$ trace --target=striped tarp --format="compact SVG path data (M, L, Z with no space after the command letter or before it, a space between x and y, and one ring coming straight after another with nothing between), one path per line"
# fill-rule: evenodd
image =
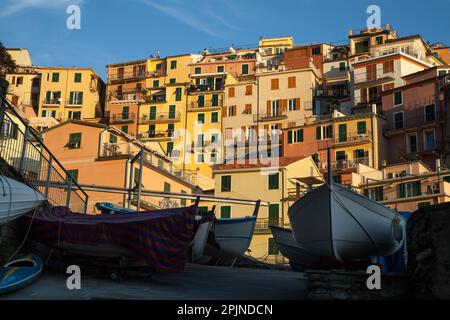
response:
M88 247L90 251L99 252L106 249L113 249L124 252L128 255L148 265L161 270L176 272L182 271L189 258L189 248L194 235L195 216L196 206L144 212L132 214L104 215L87 215L70 212L63 208L54 208L53 212L36 212L31 227L29 238L52 247L69 247L77 246ZM23 218L27 228L34 213L30 213Z

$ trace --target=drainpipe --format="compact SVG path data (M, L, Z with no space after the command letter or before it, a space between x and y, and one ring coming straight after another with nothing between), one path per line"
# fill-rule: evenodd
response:
M282 169L282 197L283 199L286 198L287 195L285 193L285 169ZM285 213L285 209L284 200L281 204L282 210L282 224L284 228Z
M378 168L378 163L376 167L375 164L375 142L374 125L374 117L376 116L372 111L371 121L371 125L372 147L372 163L374 168ZM377 140L377 145L381 142Z
M182 167L184 172L186 170L185 166L186 154L186 138L187 126L188 108L188 94L186 86L185 88L185 97L186 95L185 104L185 108L184 127L184 131L185 131L183 136L183 162Z
M257 160L258 162L259 156L259 123L260 105L260 92L259 81L259 77L256 77L257 98L257 119L256 124L257 122L256 138L257 142L256 147L256 154Z
M139 173L139 180L137 200L137 211L141 210L140 209L141 199L142 182L143 166L144 154L144 150L145 149L141 148L140 156L140 160L139 164L140 168Z

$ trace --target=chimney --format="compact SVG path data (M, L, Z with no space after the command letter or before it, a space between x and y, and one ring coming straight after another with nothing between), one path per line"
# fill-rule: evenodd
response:
M388 30L388 32L391 28L390 24L388 22L386 25L386 30Z
M377 113L377 105L376 104L372 104L371 108L371 112L375 114Z
M442 159L438 158L436 160L436 171L439 172L441 168L441 160Z
M353 31L351 28L348 32L348 35L351 36L353 35Z

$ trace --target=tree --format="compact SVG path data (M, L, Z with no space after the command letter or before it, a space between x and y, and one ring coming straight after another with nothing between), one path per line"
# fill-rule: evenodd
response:
M16 65L10 54L9 54L4 46L0 40L0 93L5 94L9 85L8 81L6 81L5 76L5 74L14 72Z

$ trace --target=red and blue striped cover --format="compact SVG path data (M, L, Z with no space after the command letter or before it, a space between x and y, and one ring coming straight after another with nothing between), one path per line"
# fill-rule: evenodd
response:
M171 272L183 271L185 263L189 260L189 247L194 235L195 215L196 206L144 212L134 214L102 215L87 215L70 212L63 208L54 208L52 213L36 212L31 229L30 238L34 240L45 244L51 247L67 244L95 247L111 247L123 249L132 257L158 269ZM33 216L32 212L24 217L27 226Z

